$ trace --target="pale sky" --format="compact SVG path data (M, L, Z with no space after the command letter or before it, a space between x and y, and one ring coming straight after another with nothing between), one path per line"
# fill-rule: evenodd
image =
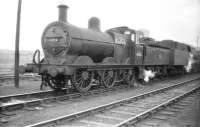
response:
M146 29L150 31L150 36L157 40L171 39L189 44L196 46L197 36L200 36L200 0L22 0L21 26L20 47L21 50L32 50L41 49L41 35L46 25L53 21L56 21L58 18L58 11L57 7L60 3L64 3L69 6L68 17L68 21L72 24L77 26L86 28L88 23L88 19L93 16L100 18L101 22L101 27L102 31L114 27L123 26L127 26L134 29ZM0 14L1 18L0 23L0 32L1 38L0 45L0 49L14 49L15 45L15 36L17 5L18 0L0 0Z

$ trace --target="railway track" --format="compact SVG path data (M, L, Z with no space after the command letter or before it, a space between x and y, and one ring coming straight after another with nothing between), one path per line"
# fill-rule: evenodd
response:
M3 111L11 111L29 107L36 107L46 103L55 102L72 99L76 98L90 95L94 95L102 93L116 91L122 89L122 90L125 89L126 90L132 88L131 86L121 85L119 85L114 88L108 89L102 88L89 91L86 93L79 93L75 91L72 89L62 89L61 91L57 92L56 92L52 90L43 91L20 94L17 94L5 96L0 96L0 110ZM164 79L164 81L166 80L168 79Z
M162 109L167 106L172 104L178 100L193 93L194 92L199 91L199 87L196 86L196 84L191 85L190 83L193 81L197 80L200 78L197 78L190 80L179 83L172 86L170 86L151 91L144 94L139 95L114 102L96 107L91 108L84 111L79 112L56 118L30 125L26 126L29 127L52 126L85 126L93 127L95 126L104 127L117 126L115 127L124 126L129 126L134 124L140 121L154 113Z
M62 89L61 91L57 92L56 92L52 90L43 91L35 92L20 94L11 95L5 96L0 96L0 110L3 111L10 111L17 110L30 107L33 109L39 107L37 106L45 105L46 103L50 104L49 103L57 102L65 100L73 99L85 96L91 95L102 94L106 92L110 92L120 90L124 90L131 89L132 87L124 85L118 85L120 86L116 86L116 88L106 89L102 88L89 91L86 93L80 93L76 92L72 89Z
M14 74L12 73L1 73L0 76L0 81L2 81L14 79ZM23 74L25 75L20 74L19 77L21 79L31 79L29 78L34 79L32 78L36 79L40 79L40 75L34 74Z
M102 94L106 92L113 92L118 91L118 92L133 88L133 87L125 85L120 85L109 89L101 88L89 91L86 93L81 93L75 92L72 90L62 89L62 91L56 92L52 90L37 92L21 94L6 96L0 96L0 110L3 111L10 111L17 110L25 108L29 110L33 110L39 106L45 107L45 105L49 105L50 103L59 102L57 103L68 100L82 97L92 95Z
M48 97L49 97L49 98L65 94L66 92L66 90L64 89L58 93L54 92L56 91L51 90L35 92L21 94L17 94L5 96L0 96L0 109L1 111L8 110L6 111L20 109L27 106L28 104L35 103L40 101L41 98L41 101L43 97L43 99Z
M179 99L174 101L174 103L170 103L169 105L162 108L156 112L152 113L152 115L143 120L139 121L139 119L137 123L135 123L134 127L144 127L148 126L153 127L161 127L176 126L177 123L172 122L172 121L176 121L177 119L174 120L174 118L180 117L178 116L182 114L181 113L189 113L187 112L183 112L189 108L190 110L191 108L192 103L194 106L194 102L198 102L198 100L200 96L200 91L193 92L195 93L191 93L190 95L183 96L183 97ZM196 127L197 123L193 122L193 123L184 120L181 120L177 126L195 126ZM190 119L194 119L196 118L192 118ZM194 108L193 106L192 108ZM190 114L186 114L188 115ZM181 121L181 125L180 124Z

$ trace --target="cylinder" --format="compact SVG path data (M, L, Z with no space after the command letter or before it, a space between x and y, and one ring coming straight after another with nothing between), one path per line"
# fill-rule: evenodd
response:
M66 5L59 5L58 7L59 11L59 15L58 20L62 22L67 22L67 12L68 6Z

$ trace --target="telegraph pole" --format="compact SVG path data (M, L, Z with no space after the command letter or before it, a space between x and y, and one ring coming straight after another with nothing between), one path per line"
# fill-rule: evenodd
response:
M199 46L198 43L200 35L198 35L197 38L197 50L199 50Z
M21 8L22 0L18 0L18 4L17 17L16 32L15 48L15 73L14 71L15 75L15 79L14 77L15 81L15 87L18 88L19 88L19 47L20 33L20 24L21 12Z

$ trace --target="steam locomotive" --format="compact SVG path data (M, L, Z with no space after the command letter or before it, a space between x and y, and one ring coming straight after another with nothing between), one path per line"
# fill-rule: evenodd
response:
M87 29L79 28L67 22L67 11L68 7L65 5L59 5L59 20L49 24L45 29L42 36L42 46L44 54L44 59L41 61L35 63L42 77L42 84L45 84L56 90L73 86L80 92L85 92L95 85L103 85L107 88L112 88L116 83L123 82L133 86L136 80L143 80L146 72L150 71L155 74L156 77L160 77L177 73L185 73L185 66L187 66L189 62L190 54L192 54L192 50L190 46L170 40L164 40L160 42L156 42L154 39L146 37L140 32L125 26L113 28L103 32L100 29L100 22L98 18L94 17L89 20Z

